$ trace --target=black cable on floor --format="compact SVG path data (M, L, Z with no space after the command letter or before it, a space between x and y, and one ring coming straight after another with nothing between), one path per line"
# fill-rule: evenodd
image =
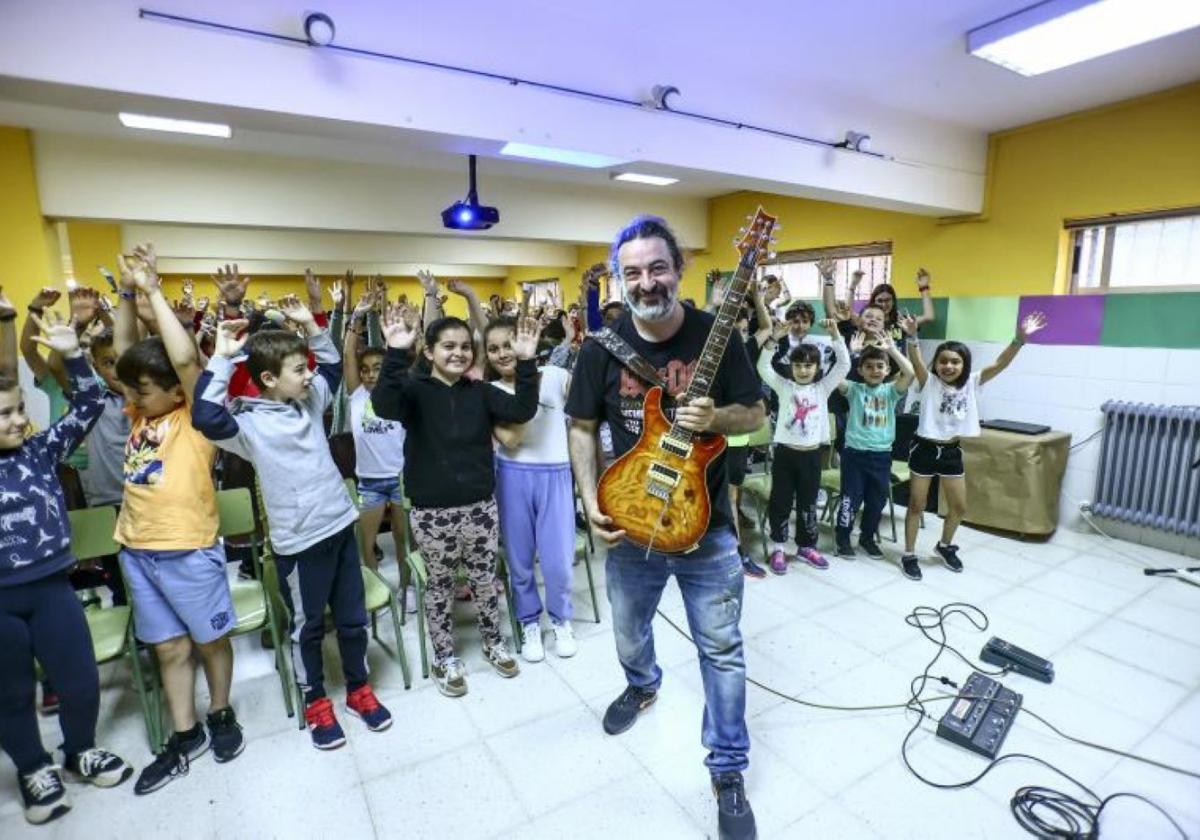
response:
M925 708L926 702L958 699L958 694L939 693L922 697L930 680L956 689L958 685L944 676L933 677L929 672L948 649L972 669L991 676L1005 676L1010 670L988 671L947 642L946 621L956 615L963 617L981 632L988 628L989 620L983 610L966 602L953 602L938 608L917 605L904 619L938 648L922 673L910 682L910 699L904 703L846 706L816 703L786 694L749 677L747 683L787 701L813 708L840 711L871 711L903 708L917 713L917 719L902 741L901 756L906 768L920 781L934 788L952 790L973 786L1002 762L1021 758L1040 764L1071 782L1098 804L1092 805L1064 793L1040 786L1028 786L1017 789L1009 803L1014 818L1028 833L1053 840L1092 840L1099 837L1100 814L1110 802L1121 797L1132 798L1148 804L1165 817L1185 840L1188 836L1169 813L1152 801L1136 793L1119 792L1102 799L1085 785L1050 763L1036 756L1022 753L1007 753L992 759L984 769L971 779L962 782L940 783L925 778L911 764L907 755L909 742L924 720L938 721ZM1198 773L1068 735L1023 705L1022 709L1065 740L1199 779ZM659 608L657 614L682 636L694 644L693 638ZM977 699L965 694L965 699Z

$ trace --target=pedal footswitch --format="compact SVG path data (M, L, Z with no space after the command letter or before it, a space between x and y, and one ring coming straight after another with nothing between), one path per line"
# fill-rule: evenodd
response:
M992 759L996 757L1022 704L1022 695L1011 690L994 680L978 672L972 672L939 722L937 736Z

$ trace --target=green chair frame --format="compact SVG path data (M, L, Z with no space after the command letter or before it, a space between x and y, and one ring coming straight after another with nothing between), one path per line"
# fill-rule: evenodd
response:
M138 644L134 632L132 606L115 606L107 608L91 608L84 611L92 641L93 649L97 665L123 658L128 662L143 715L149 747L154 752L160 751L163 738L161 722L163 702L151 655L151 668L143 670ZM89 560L117 554L120 547L115 543L116 511L112 505L68 511L71 533L71 550L77 561Z
M240 636L267 628L272 639L276 670L280 680L285 709L288 717L296 715L295 683L285 642L287 635L282 621L286 611L278 590L278 580L273 557L263 557L254 538L256 522L251 494L247 487L221 489L216 495L219 520L218 535L223 538L249 534L252 538L249 543L256 580L237 580L231 584L231 595L234 603L237 622L230 636Z
M742 494L750 496L755 503L761 552L765 563L768 557L767 522L767 509L772 487L771 464L773 457L773 428L768 417L761 426L750 434L746 446L750 449L761 449L765 454L762 471L747 472L742 485ZM733 515L738 515L736 510Z

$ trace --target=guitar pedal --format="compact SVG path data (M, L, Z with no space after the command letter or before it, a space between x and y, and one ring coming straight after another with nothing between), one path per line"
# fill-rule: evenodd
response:
M1010 643L997 637L992 637L985 645L981 652L980 657L983 662L1005 668L1046 683L1052 683L1054 679L1054 668L1052 663Z
M960 690L957 697L938 723L937 736L991 759L996 757L1021 706L1022 695L1012 691L996 681L978 672L972 672Z

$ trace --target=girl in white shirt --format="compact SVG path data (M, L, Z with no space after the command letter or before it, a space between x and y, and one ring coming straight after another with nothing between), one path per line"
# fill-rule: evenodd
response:
M922 358L917 337L918 321L906 313L899 321L910 338L907 348L921 392L918 428L910 447L908 462L911 476L905 527L905 551L901 563L904 575L918 581L922 576L915 550L916 537L933 476L940 477L940 495L947 504L941 538L934 548L945 566L953 572L962 572L963 566L952 540L966 510L965 477L960 438L980 436L978 397L981 387L1009 366L1029 336L1046 326L1045 315L1035 312L1027 316L1019 326L1015 337L991 365L978 372L971 372L971 353L966 345L957 341L945 341L935 349L932 364L934 376L930 376Z
M522 657L533 663L545 658L540 620L543 608L534 573L535 554L540 564L545 584L545 610L549 614L558 657L573 657L577 648L571 624L575 526L573 485L568 451L565 406L571 375L564 369L547 364L539 369L539 409L532 420L519 426L498 425L493 430L499 444L496 454L496 494L502 539L505 547L515 609L523 631ZM517 360L511 346L516 324L510 319L499 319L488 325L484 335L486 363L485 375L494 386L513 393Z
M845 378L850 368L849 353L834 321L827 319L819 323L829 334L835 357L834 365L828 374L821 376L821 348L811 343L798 344L789 353L792 379L785 379L774 370L771 363L773 353L765 352L759 356L758 371L764 382L777 394L779 409L774 436L775 445L768 513L772 547L769 564L775 574L785 574L787 561L785 547L788 520L794 504L797 518L797 557L819 569L828 569L828 561L816 550L817 532L816 504L821 474L820 448L830 442L827 403L830 395Z

